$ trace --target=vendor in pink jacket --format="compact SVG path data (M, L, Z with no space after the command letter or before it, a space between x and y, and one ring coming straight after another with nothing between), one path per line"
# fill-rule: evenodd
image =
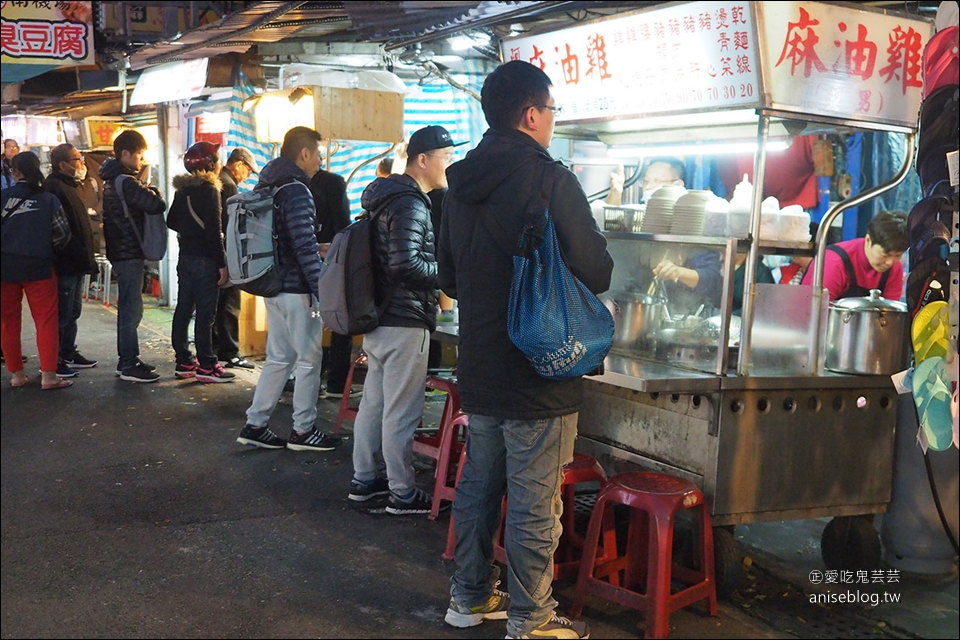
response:
M903 266L900 260L908 247L907 218L903 213L880 212L869 223L865 237L842 242L826 247L823 285L828 289L831 301L851 297L868 296L871 289L879 289L883 298L891 300L900 300L903 292ZM801 284L808 285L812 284L814 268L810 267Z

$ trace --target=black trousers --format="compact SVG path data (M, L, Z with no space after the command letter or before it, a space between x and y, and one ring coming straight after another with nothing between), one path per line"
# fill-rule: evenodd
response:
M327 390L338 393L343 392L352 359L352 351L353 337L332 332L330 347L324 350L324 368L328 369Z
M212 332L213 346L218 360L226 361L239 356L239 320L241 293L240 289L234 286L221 288Z

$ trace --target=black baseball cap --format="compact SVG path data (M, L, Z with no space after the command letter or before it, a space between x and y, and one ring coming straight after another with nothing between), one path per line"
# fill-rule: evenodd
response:
M448 131L443 127L436 125L432 125L423 128L417 131L411 136L410 141L407 147L407 157L412 158L422 153L426 153L438 149L459 146L467 142L454 143Z

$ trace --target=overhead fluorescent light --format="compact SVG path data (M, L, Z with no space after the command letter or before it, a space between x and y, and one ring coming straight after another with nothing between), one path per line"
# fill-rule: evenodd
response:
M754 153L759 149L756 141L746 141L744 142L716 142L704 144L685 144L640 146L613 146L608 149L608 156L615 158L634 158L656 156L723 155ZM772 140L767 143L766 148L767 152L773 152L785 150L789 147L789 142L785 140Z
M473 32L468 34L454 36L448 39L449 46L455 51L464 51L476 46L488 46L490 43L490 36L482 32Z

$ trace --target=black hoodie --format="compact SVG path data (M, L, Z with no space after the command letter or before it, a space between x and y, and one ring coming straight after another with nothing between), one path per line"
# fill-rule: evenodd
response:
M440 290L458 300L460 341L458 363L458 382L464 412L517 420L535 420L565 415L579 411L583 393L581 378L554 381L540 377L507 334L507 311L514 261L493 236L481 218L490 215L493 228L502 230L506 236L519 239L536 178L545 170L551 179L549 209L568 268L593 292L600 293L608 289L614 265L579 182L571 172L554 161L544 147L523 132L488 130L475 150L447 170L449 189L445 197L438 252Z

